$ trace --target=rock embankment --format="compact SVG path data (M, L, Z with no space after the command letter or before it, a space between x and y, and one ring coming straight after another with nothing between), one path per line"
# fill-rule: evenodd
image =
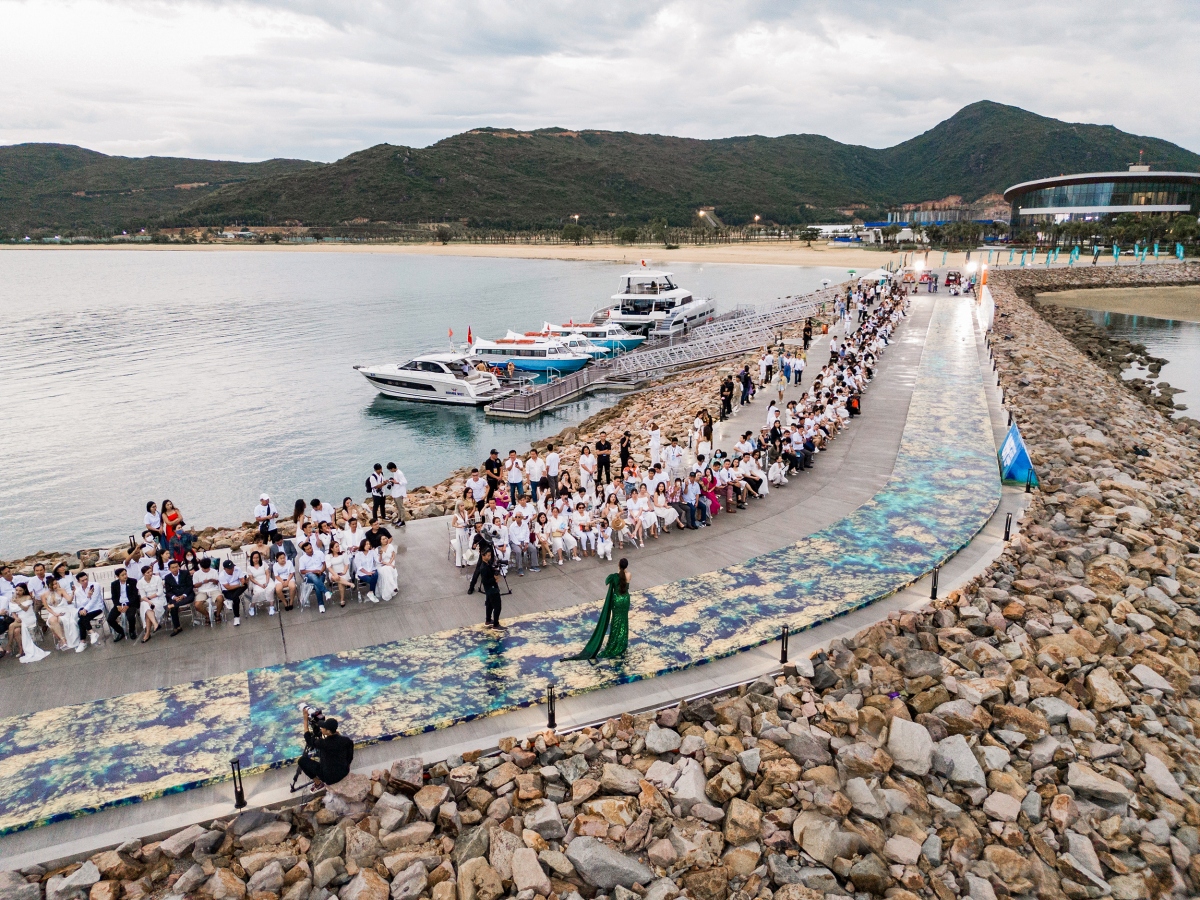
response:
M1037 301L1034 295L1087 288L1145 287L1200 283L1200 263L1189 262L1152 267L1109 267L1038 271L1006 271L1003 277L1019 296L1032 302L1038 313L1102 368L1118 378L1123 378L1128 370L1137 366L1145 369L1149 377L1136 376L1125 379L1127 386L1145 402L1167 413L1186 410L1186 406L1176 403L1173 397L1181 391L1158 378L1167 359L1150 355L1143 344L1113 337L1083 310L1056 306L1051 302ZM1200 429L1200 423L1193 418L1180 419L1190 429Z

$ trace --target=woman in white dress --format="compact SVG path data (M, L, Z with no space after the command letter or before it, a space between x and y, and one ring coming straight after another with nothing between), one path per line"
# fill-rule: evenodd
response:
M655 511L653 501L644 482L639 488L637 497L642 528L642 538L639 542L639 546L644 546L644 536L647 531L657 540L658 534L658 517Z
M549 520L550 549L557 555L557 565L563 565L563 553L565 549L574 561L580 560L577 551L578 543L570 533L570 524L569 517L565 511L556 512Z
M653 506L660 531L665 534L669 532L670 526L679 520L679 513L670 504L667 491L667 486L661 482L657 486L653 498Z
M249 558L247 576L250 593L250 612L257 607L267 606L270 615L275 615L275 587L270 568L264 561L261 553L257 551L252 551Z
M12 609L21 626L21 637L22 655L19 662L26 663L32 663L47 658L51 654L37 645L35 639L35 633L37 625L37 618L34 608L34 600L25 584L17 584L15 590L12 601Z
M657 422L651 422L649 432L649 448L652 466L660 464L661 446L661 432Z
M378 552L379 558L378 579L376 593L381 600L388 601L398 592L398 571L396 565L397 549L389 535L383 535Z
M335 540L331 544L326 560L332 587L337 588L339 593L339 605L343 608L346 604L346 588L353 589L353 582L350 576L350 555L342 551L340 543Z
M619 499L615 494L611 496L601 512L611 529L611 539L617 540L622 551L626 539L633 540L630 534L628 525Z
M696 446L696 454L697 462L703 457L705 465L711 463L712 445L712 424L711 420L706 411L703 415L703 422L700 429L700 434Z
M148 569L138 581L137 586L141 603L139 609L143 630L142 643L148 642L153 633L160 628L166 612L166 599L164 586L162 581L153 571Z
M580 502L576 506L575 511L572 516L572 534L581 547L583 557L588 556L589 548L594 552L595 548L595 524L584 503Z
M75 650L81 653L85 646L80 641L78 622L78 609L75 605L73 595L68 593L65 580L47 578L48 591L43 598L43 616L48 626L57 638L57 648L61 650Z
M469 548L472 538L472 526L471 519L464 507L462 501L457 501L452 520L452 526L454 530L454 535L452 539L452 547L455 557L455 567L464 568L464 555Z

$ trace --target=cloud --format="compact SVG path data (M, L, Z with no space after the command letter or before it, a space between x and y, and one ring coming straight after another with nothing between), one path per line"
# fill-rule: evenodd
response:
M1126 14L1097 14L1095 5L1016 2L1001 7L953 3L897 4L864 0L852 4L736 2L709 4L669 0L596 4L492 2L317 2L313 0L25 3L0 0L0 76L7 87L0 142L57 141L128 155L161 154L247 159L287 156L329 160L382 141L422 146L474 126L602 128L701 137L809 132L870 146L886 146L910 138L978 99L994 99L1067 120L1098 122L1200 148L1200 121L1179 111L1194 107L1199 62L1177 48L1196 44L1200 14L1190 5L1161 4Z

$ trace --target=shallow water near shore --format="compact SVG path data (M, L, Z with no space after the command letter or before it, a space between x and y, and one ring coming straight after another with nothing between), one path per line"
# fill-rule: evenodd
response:
M140 529L146 500L171 498L195 527L236 524L251 517L257 494L266 489L286 511L297 497L360 498L371 463L396 460L412 486L439 481L456 467L480 462L491 447L520 449L602 409L603 398L586 399L529 423L487 421L482 412L405 403L380 397L350 366L394 359L446 343L448 327L463 341L469 324L476 335L494 337L509 328L537 328L543 321L585 317L612 293L627 264L375 254L229 253L61 253L31 250L0 254L0 416L8 432L0 447L0 559L46 550L112 545ZM841 268L673 263L669 267L697 296L714 296L719 311L815 289L826 279L845 278Z
M1097 324L1105 327L1113 337L1141 343L1145 345L1150 355L1167 359L1155 381L1165 381L1180 391L1174 398L1177 404L1186 406L1187 410L1177 411L1176 414L1200 419L1200 325L1192 322L1110 312L1088 309L1087 313ZM1133 367L1124 373L1126 378L1149 377L1148 369Z

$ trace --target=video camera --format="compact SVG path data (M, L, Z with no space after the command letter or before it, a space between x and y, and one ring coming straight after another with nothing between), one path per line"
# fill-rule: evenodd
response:
M316 733L320 729L325 717L321 709L306 703L301 703L299 707L302 714L307 714L309 724L312 732Z

